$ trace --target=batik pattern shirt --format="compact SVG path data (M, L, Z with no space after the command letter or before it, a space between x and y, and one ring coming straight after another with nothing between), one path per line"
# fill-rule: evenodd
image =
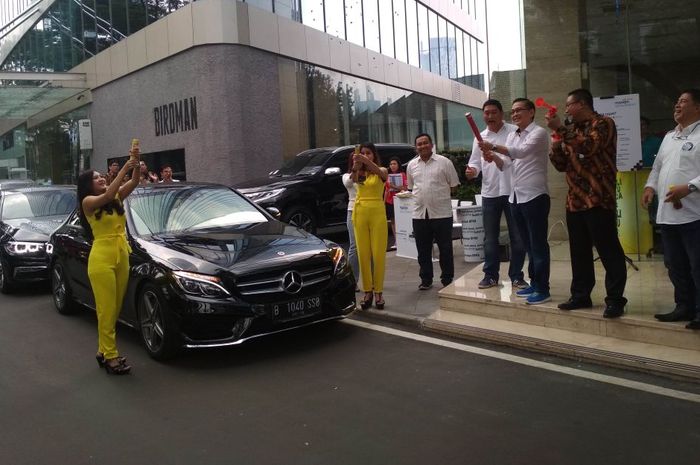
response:
M556 132L562 141L553 143L550 153L550 159L553 165L558 171L566 173L566 180L569 188L567 196L566 209L571 212L583 211L598 207L610 210L616 210L616 148L617 136L615 123L611 118L595 113L591 119L584 122L570 124L560 127Z

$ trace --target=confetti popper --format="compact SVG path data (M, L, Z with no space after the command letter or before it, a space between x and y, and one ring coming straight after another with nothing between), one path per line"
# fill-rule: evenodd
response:
M546 102L543 97L538 97L535 101L535 106L539 108L547 108L547 115L550 119L557 115L557 107ZM554 141L558 141L561 140L561 136L554 131L551 136Z
M131 142L131 148L130 152L133 153L134 149L139 149L140 145L140 140L136 138L133 138ZM136 156L132 154L130 154L130 156L136 158Z
M468 112L464 114L470 127L475 137L479 142L483 142L483 139L477 126L471 114L471 113Z
M682 208L682 204L680 200L675 200L672 202L674 209L680 209ZM669 193L675 186L673 185L669 185Z

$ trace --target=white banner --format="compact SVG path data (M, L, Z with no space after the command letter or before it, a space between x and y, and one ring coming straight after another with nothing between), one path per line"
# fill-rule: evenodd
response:
M91 126L91 120L87 119L82 119L78 121L80 149L83 150L89 150L93 149L93 144Z
M608 116L614 120L617 128L617 171L634 171L643 168L641 140L639 94L629 94L609 97L594 97L594 105L595 111L602 115Z

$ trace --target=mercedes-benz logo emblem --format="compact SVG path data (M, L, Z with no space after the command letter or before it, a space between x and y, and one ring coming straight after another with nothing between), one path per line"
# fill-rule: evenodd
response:
M282 286L285 292L290 294L294 294L298 293L301 289L303 285L303 280L301 275L296 271L290 271L285 273L282 279Z

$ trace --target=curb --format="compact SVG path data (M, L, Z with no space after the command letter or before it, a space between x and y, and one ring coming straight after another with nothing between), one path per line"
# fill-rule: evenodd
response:
M353 312L352 317L395 323L430 333L453 337L458 339L482 342L544 354L553 355L570 360L591 362L596 364L697 383L700 382L700 367L619 353L569 344L559 343L546 340L480 328L438 321L429 318L395 312L369 309Z

